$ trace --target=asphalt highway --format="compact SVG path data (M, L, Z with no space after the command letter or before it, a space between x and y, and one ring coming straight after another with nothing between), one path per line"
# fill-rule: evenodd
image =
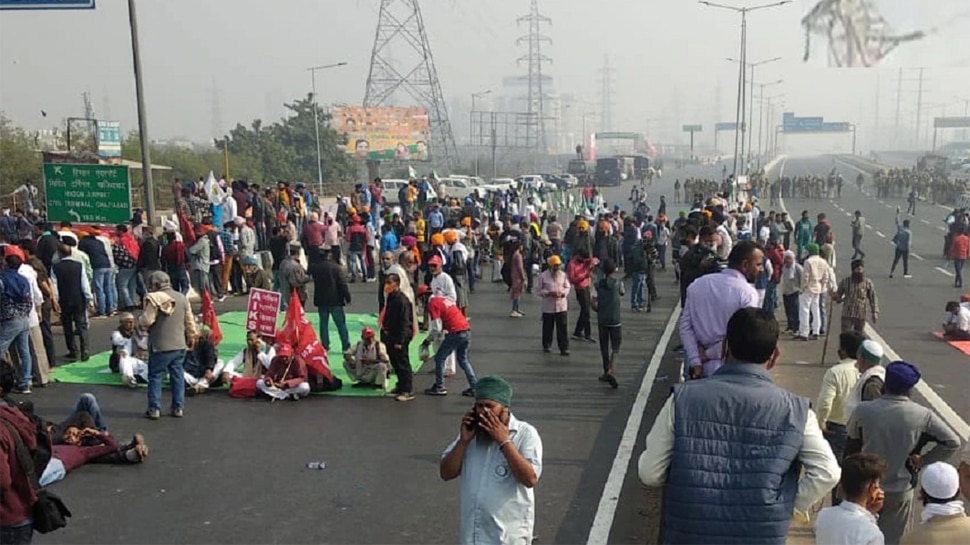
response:
M959 299L960 293L968 290L953 287L952 266L947 268L942 257L944 226L943 220L949 209L940 205L921 203L917 206L917 216L909 217L913 237L910 262L910 280L902 277L902 262L897 267L895 278L889 279L889 272L894 254L894 247L891 240L896 230L895 219L897 206L906 211L905 199L876 199L872 190L871 179L867 177L864 191L859 191L853 183L845 183L840 199L807 200L791 199L784 202L792 217L797 218L802 210L808 210L813 221L819 212L825 213L831 221L836 238L837 276L841 278L847 275L851 254L851 218L855 210L861 211L868 223L862 246L866 254L866 273L875 283L880 302L881 316L874 329L901 357L918 365L927 384L966 422L970 413L970 358L934 337L931 332L942 330L945 302ZM834 167L848 180L854 181L860 170L847 163L827 158L790 158L781 165L783 175L798 176L810 173L824 175Z
M454 437L469 400L457 395L465 383L461 375L449 380L450 395L442 399L422 396L404 405L385 398L323 397L283 403L237 400L216 392L188 399L185 419L151 422L141 418L146 402L144 389L56 384L31 395L39 413L54 419L66 414L77 394L90 390L99 397L113 434L120 438L142 431L152 449L148 462L137 467L86 465L53 487L75 513L67 529L35 538L37 543L455 543L459 535L458 482L441 482L437 467L441 451ZM669 349L676 344L676 285L670 270L656 274L660 299L651 314L624 313L624 341L618 368L619 390L612 390L595 379L601 370L597 345L572 341L570 357L542 354L539 344L538 300L524 299L525 319L511 319L505 286L483 283L471 298L472 349L469 356L478 375L499 374L508 378L516 389L512 409L517 417L536 426L544 443L544 469L536 491L536 543L653 543L659 523L659 493L642 488L634 470L646 436L679 371L679 355ZM875 278L883 298L883 318L876 327L900 353L921 365L928 383L959 413L966 417L967 359L927 333L940 321L950 279L932 268L927 250L925 262L912 262L914 279L889 283L884 273ZM720 165L670 168L648 190L653 208L665 194L670 217L686 206L673 203L674 179L720 176ZM892 210L849 188L843 192L842 208L862 207L872 225L891 237ZM791 202L788 208L824 211L835 220L837 241L848 238L848 219L830 202ZM887 267L892 247L872 232L865 240L873 274ZM373 284L353 284L351 312L375 312L377 287ZM90 329L94 351L106 350L113 320L96 320ZM778 164L794 175L801 168L829 172L832 159L816 159ZM607 203L628 207L630 183L602 190ZM791 356L778 372L797 378L808 355ZM239 310L246 304L242 297L217 305L218 311ZM415 378L419 390L432 383L427 364ZM935 238L915 232L918 253ZM569 327L575 324L577 304L570 298ZM326 462L324 470L305 469L310 461ZM839 260L847 260L846 247L839 247Z
M323 397L273 404L259 400L236 400L216 391L187 400L185 419L145 420L146 391L114 387L56 384L30 395L39 413L55 420L66 416L77 395L88 390L99 397L113 435L121 438L143 432L151 450L148 461L139 466L86 465L52 487L75 513L66 529L34 538L37 543L451 543L458 541L459 483L440 481L437 462L444 447L456 436L460 419L471 401L456 394L465 386L461 373L447 383L452 393L444 399L422 396L406 405L382 398ZM672 272L657 274L661 297L650 314L624 314L624 344L618 366L619 390L612 390L596 380L601 371L598 345L572 341L570 357L542 354L539 342L538 300L527 297L523 302L524 319L511 319L505 286L483 283L471 298L472 349L469 356L478 376L499 374L511 381L516 390L512 408L517 417L536 426L544 442L544 468L537 490L536 543L586 543L644 374L672 310L676 293ZM672 205L674 178L716 175L720 167L669 169L650 191L654 207L664 191ZM376 311L376 284L353 284L351 312ZM93 353L107 349L114 320L102 319L91 322ZM621 530L626 535L646 526L634 507ZM603 191L608 202L626 202L630 185ZM428 364L416 375L416 388L423 389L433 383ZM218 311L241 310L246 301L239 296L217 306ZM644 421L652 420L662 400L646 407ZM571 298L569 324L575 325L577 304ZM310 461L326 462L324 470L305 469ZM58 326L56 341L59 355L64 347Z

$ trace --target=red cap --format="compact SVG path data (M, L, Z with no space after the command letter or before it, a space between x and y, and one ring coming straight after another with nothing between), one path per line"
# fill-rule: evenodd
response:
M289 343L285 343L280 345L276 348L276 356L280 356L287 357L293 355L293 347Z
M421 297L431 292L431 290L429 286L425 284L420 286L419 287L417 291L417 297Z
M19 246L13 244L9 244L5 246L4 257L12 255L18 256L22 261L26 261L25 255L23 251Z
M440 266L443 265L443 261L440 255L435 255L428 260L428 264L431 265L436 265Z
M375 332L373 328L369 327L364 327L362 331L361 335L363 339L373 339L375 336Z

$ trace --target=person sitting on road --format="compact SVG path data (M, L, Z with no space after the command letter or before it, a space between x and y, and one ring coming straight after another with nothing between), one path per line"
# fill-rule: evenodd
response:
M253 288L272 291L273 287L273 280L270 272L260 268L258 259L253 255L247 255L242 258L242 268L245 282L248 290Z
M295 401L308 395L310 391L307 368L305 362L295 354L292 346L287 343L278 346L276 354L265 373L257 382L257 389L275 401L289 398Z
M135 316L129 312L124 312L119 317L119 326L111 335L112 352L109 357L109 368L114 373L120 373L123 384L132 388L136 388L139 383L146 384L148 379L148 367L147 363L148 349L148 342L147 335L135 326Z
M257 378L263 375L276 355L274 348L265 344L258 333L254 331L248 331L246 339L246 346L231 359L222 370L222 383L230 383L233 378L239 376L249 378Z
M210 339L211 329L207 326L201 326L200 334L192 350L187 351L184 364L184 374L187 392L191 395L200 394L212 387L217 387L228 381L223 380L225 363L218 359L218 352Z
M944 339L949 341L954 340L970 340L970 308L955 301L951 301L946 304L945 310L947 314L943 325L944 333Z
M385 345L377 339L374 329L365 326L361 334L361 340L350 350L344 353L344 367L350 378L356 382L351 386L355 388L369 388L386 389L386 382L388 377L389 363L389 357Z

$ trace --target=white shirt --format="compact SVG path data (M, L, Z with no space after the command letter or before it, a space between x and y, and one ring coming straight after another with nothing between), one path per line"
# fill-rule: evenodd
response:
M18 273L28 281L30 287L32 300L33 304L28 315L29 325L32 328L40 325L39 317L36 308L44 303L43 294L40 289L37 280L37 274L33 267L24 262L18 269Z
M862 506L848 501L843 501L840 505L825 508L820 511L815 522L815 540L818 545L881 545L885 543L884 537L878 526L876 517Z
M116 330L112 332L110 339L112 346L118 348L122 357L134 357L138 352L148 352L148 339L147 335L139 335L137 331L133 333L131 337L125 337L120 331ZM139 343L136 348L135 343Z
M970 309L960 306L956 312L952 313L947 313L947 318L943 325L955 325L956 329L967 332L970 332Z
M804 467L793 506L797 512L807 514L812 505L824 497L838 482L841 475L841 469L821 431L814 411L809 408L802 444L797 458ZM674 409L673 396L669 396L657 417L654 424L646 439L646 449L641 455L638 461L638 473L641 481L645 486L658 487L665 483L674 446Z
M534 490L519 483L512 473L505 457L495 441L481 441L476 437L467 446L462 463L460 478L461 490L461 543L465 545L476 544L502 544L531 545L533 536L535 513ZM511 442L519 452L532 466L537 477L541 477L543 448L539 434L533 426L510 415L509 428ZM456 447L460 438L456 438L442 453L442 459Z
M437 275L433 276L430 286L433 295L445 297L453 302L457 302L457 292L453 280L450 275L442 271Z
M245 359L245 353L248 348L248 346L240 350L232 360L227 364L226 369L227 370L235 372L242 372ZM271 345L267 350L262 350L257 354L257 358L264 368L268 369L272 360L275 356L275 350Z

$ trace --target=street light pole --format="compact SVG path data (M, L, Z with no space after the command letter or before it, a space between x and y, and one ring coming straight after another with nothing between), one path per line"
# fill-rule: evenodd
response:
M748 12L781 6L790 3L792 0L785 0L749 7L740 7L721 4L704 0L697 0L702 4L711 7L730 10L741 14L741 58L739 64L738 104L736 116L735 145L733 174L736 178L737 172L739 138L743 154L743 130L744 108L745 80L746 72L745 68L746 58L746 17Z
M154 225L155 215L155 206L150 153L150 142L147 127L147 117L144 99L137 21L135 0L128 0L128 10L132 48L138 122L141 151L144 200L146 214L149 225Z
M474 150L475 158L475 175L479 176L480 164L478 150L473 141L473 123L475 110L475 102L476 98L491 94L491 89L480 92L471 94L471 104L469 132L469 146Z
M765 84L758 84L760 89L759 121L758 142L758 168L760 169L761 164L762 144L762 131L764 112L764 100L765 102L764 91L765 87L767 87L783 83L783 80L777 80L777 81ZM749 155L752 147L749 142ZM753 104L752 106L752 124L753 122ZM753 128L751 134L753 138Z
M752 143L754 131L753 130L754 95L755 79L755 69L759 66L782 60L780 56L773 58L751 63L747 63L745 58L744 64L751 69L750 92L748 102L750 105L748 108L748 121L744 128L748 131L747 152L745 163L750 165L751 159L751 155L753 147ZM731 58L726 59L731 62L741 62L741 61ZM744 148L744 144L742 141L742 151L741 155L745 157Z
M316 148L316 158L318 174L318 194L322 199L323 191L322 162L321 149L319 119L319 110L316 90L315 85L315 74L317 70L333 68L347 65L347 62L340 62L331 64L307 68L311 75L311 84L313 104Z

